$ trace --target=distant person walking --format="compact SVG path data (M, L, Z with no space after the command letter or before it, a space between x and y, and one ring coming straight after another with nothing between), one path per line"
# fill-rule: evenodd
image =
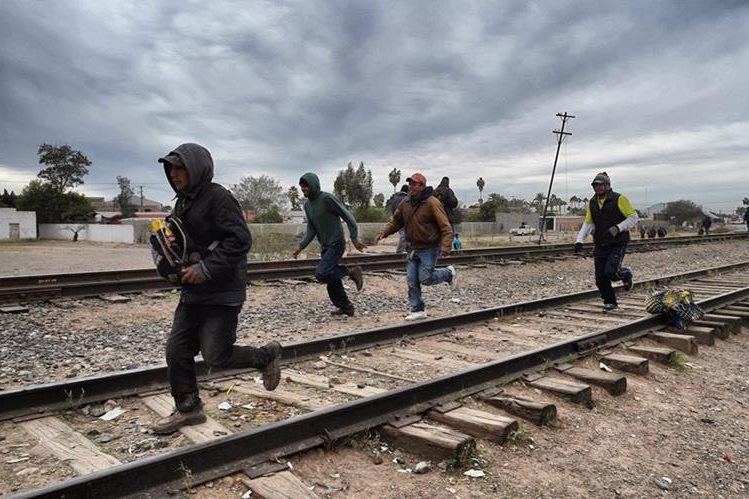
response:
M747 230L749 233L749 205L745 210L744 214L743 219L747 226Z
M455 211L458 205L458 200L450 186L450 181L449 177L443 177L439 185L434 191L434 196L441 201L452 229L457 221L456 213Z
M386 203L385 210L387 212L392 216L403 201L408 200L408 184L403 184L399 192L394 193ZM407 253L411 248L406 239L405 228L401 228L399 231L399 240L396 249L396 254Z
M405 316L406 321L425 319L427 315L421 289L421 284L429 286L445 282L450 283L453 294L458 290L457 274L453 266L435 268L438 258L449 255L452 241L452 233L448 219L441 202L433 196L433 188L427 186L427 178L419 172L413 174L406 180L409 186L409 198L407 202L402 202L391 219L376 236L377 242L405 227L406 237L412 248L407 259L406 264L410 313Z
M604 304L604 309L608 311L618 308L617 300L611 282L619 280L623 281L625 291L631 289L633 282L632 270L621 266L629 239L629 229L635 227L639 217L628 199L623 195L612 191L609 177L604 171L595 176L591 184L595 192L586 210L585 221L578 234L575 246L575 254L582 250L584 239L592 233L594 240L594 252L595 280Z
M367 247L358 240L358 229L356 220L349 210L332 194L321 191L319 179L315 173L305 173L299 180L300 189L306 199L303 206L307 221L306 232L293 254L296 259L316 236L321 246L321 258L314 274L318 281L326 284L329 297L336 309L330 315L354 316L354 307L347 295L342 283L342 278L347 276L351 278L360 292L363 286L363 275L361 267L357 266L350 269L340 263L345 250L345 238L341 223L341 218L347 224L351 240L357 250L362 251Z
M705 215L702 221L701 228L701 232L705 235L709 235L709 231L711 227L712 223L712 219L709 215Z

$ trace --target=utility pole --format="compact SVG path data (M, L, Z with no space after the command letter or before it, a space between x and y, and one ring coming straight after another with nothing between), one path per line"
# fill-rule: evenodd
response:
M144 199L143 192L143 186L139 186L140 192L140 212L143 212Z
M544 239L543 235L546 224L546 216L552 189L554 177L561 145L564 137L572 134L564 131L567 120L576 117L565 112L563 114L559 113L555 114L562 119L562 125L560 130L554 130L551 132L558 135L558 142L549 187L544 208L541 225L539 233L539 238L537 244L541 245L541 241Z

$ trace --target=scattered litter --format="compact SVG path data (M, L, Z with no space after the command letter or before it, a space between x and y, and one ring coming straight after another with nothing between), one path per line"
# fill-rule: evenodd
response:
M655 393L659 394L660 395L665 395L665 392L662 390L658 388L655 388Z
M604 371L610 373L612 372L612 369L602 362L599 363L599 368Z
M120 407L116 407L110 410L98 418L104 421L110 421L115 419L120 416L126 412L126 410Z
M30 459L30 457L22 457L22 458L7 460L6 463L9 464L15 464L17 463L26 461Z
M250 403L242 405L241 407L249 410L253 410L257 407L256 406L254 402L250 402Z
M292 463L290 462L292 461L287 461L287 467L289 470L293 470L294 468Z
M459 304L461 303L461 299L456 297L451 297L449 301L453 303Z
M252 490L250 489L242 495L242 499L249 499L252 495Z
M724 461L729 462L733 462L733 460L732 456L728 455L723 455L722 458Z
M232 409L232 404L226 400L218 405L218 408L219 410L228 411Z
M399 469L395 471L403 473L407 474L411 474L412 472L413 471L409 468L404 468L406 469Z
M476 478L485 477L485 472L481 470L471 469L464 472L464 476L467 476L472 478Z

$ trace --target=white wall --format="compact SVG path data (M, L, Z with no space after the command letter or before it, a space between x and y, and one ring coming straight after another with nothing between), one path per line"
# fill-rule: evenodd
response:
M79 231L78 238L81 241L112 242L131 244L134 242L134 229L132 225L102 224L78 224L72 223L68 224L39 224L39 239L72 240L74 233L69 229L73 229L83 226L83 230Z
M18 211L14 208L0 208L0 240L8 240L10 236L10 223L19 223L20 239L37 239L36 218L36 213L32 211Z

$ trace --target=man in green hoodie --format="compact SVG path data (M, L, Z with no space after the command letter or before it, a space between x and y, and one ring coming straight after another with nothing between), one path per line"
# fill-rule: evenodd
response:
M349 229L351 241L358 251L363 251L367 247L358 240L358 229L356 220L348 209L332 194L321 191L319 178L313 173L305 173L299 180L300 188L305 198L304 209L307 220L307 231L293 255L295 259L316 236L321 246L321 257L315 275L319 282L326 283L330 299L336 309L330 314L354 316L354 307L347 295L342 283L342 278L348 276L355 282L358 291L362 289L363 283L362 269L358 266L350 269L339 263L345 251L345 238L340 219L345 221Z

